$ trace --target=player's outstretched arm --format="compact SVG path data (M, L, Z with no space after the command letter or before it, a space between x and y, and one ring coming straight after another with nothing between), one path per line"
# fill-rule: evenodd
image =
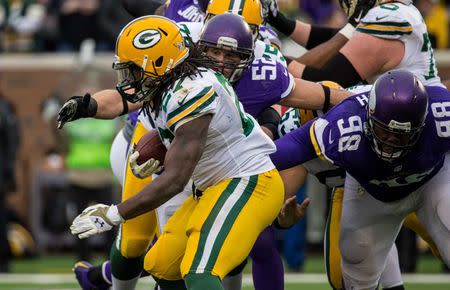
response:
M293 61L289 65L289 72L295 77L304 79L316 82L326 80L333 81L344 87L349 87L355 85L361 81L370 78L375 75L397 67L404 55L404 45L400 40L386 39L375 37L365 33L355 32L351 39L344 45L336 55L321 68L319 69ZM368 58L367 55L369 53L375 57Z
M296 197L297 196L293 196L286 200L276 221L275 226L282 229L287 229L291 227L296 223L300 221L305 216L307 208L310 203L310 198L305 198L301 204L297 204Z
M129 112L134 111L142 107L142 102L133 103L125 101L117 90L113 89L109 89L107 90L99 91L92 96L96 101L98 105L98 108L95 116L93 117L100 119L112 119Z
M290 198L296 194L304 183L306 179L308 172L302 164L280 171L280 175L283 181L285 190L285 200Z
M297 78L295 78L295 86L289 95L281 100L279 104L287 106L292 107L315 110L322 110L326 111L332 106L338 103L342 100L353 94L349 92L344 90L342 90L325 88L321 85L317 83L312 82Z
M124 100L116 90L109 89L100 91L91 96L91 94L87 93L83 96L73 96L65 102L58 113L57 121L58 123L58 128L62 128L66 122L74 121L81 118L94 117L100 119L112 119L128 112L129 111L134 111L142 106L141 102L133 104Z

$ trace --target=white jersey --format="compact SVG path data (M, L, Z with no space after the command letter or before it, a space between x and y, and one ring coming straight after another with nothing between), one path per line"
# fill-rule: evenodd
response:
M376 37L388 39L394 39L402 41L405 46L405 52L402 60L396 69L405 69L415 74L422 80L425 85L436 85L443 86L440 81L433 52L427 31L426 25L420 13L416 7L412 5L406 5L398 2L382 4L371 9L362 19L356 29L359 32L369 34Z
M225 179L255 175L275 168L268 155L276 151L275 145L263 131L253 117L245 113L233 89L226 79L220 74L204 68L200 68L201 73L192 77L181 78L172 87L163 94L161 108L157 117L153 119L162 141L168 150L171 146L176 130L182 125L194 119L207 114L213 114L208 133L206 144L202 155L192 175L192 179L196 187L202 190ZM140 119L146 128L152 127L147 117Z
M286 60L280 51L276 48L269 44L267 44L263 41L258 39L255 43L254 54L255 59L262 58L270 59L274 60L278 60L287 67ZM193 41L191 42L197 43L199 39L200 35L202 29L204 24L201 22L177 22L178 26L179 26L184 37L188 37Z

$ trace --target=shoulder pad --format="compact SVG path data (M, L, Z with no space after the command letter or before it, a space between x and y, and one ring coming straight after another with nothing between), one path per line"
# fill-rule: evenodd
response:
M410 22L400 13L396 10L405 5L392 3L387 3L373 8L368 12L366 16L362 18L356 29L359 32L366 33L381 38L398 39L413 32L413 28Z

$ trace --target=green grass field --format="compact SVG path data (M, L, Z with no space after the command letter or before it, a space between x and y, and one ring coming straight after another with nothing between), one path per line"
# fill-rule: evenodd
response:
M30 290L53 289L66 290L79 289L78 285L71 271L71 268L76 260L75 256L67 255L59 255L57 256L48 256L26 260L18 260L13 262L11 275L0 275L0 289L5 290ZM411 275L404 275L406 289L411 290L450 290L450 274L442 274L441 265L436 259L430 256L421 256L418 265L418 272L421 274ZM318 256L312 256L308 258L305 267L305 273L299 274L291 273L287 273L285 277L286 283L285 290L321 290L330 289L326 280L326 276L323 271L323 260ZM247 266L243 280L244 290L248 290L252 289L251 269ZM153 280L149 278L140 279L138 286L138 290L151 290L153 285ZM98 258L92 262L98 263L102 260Z

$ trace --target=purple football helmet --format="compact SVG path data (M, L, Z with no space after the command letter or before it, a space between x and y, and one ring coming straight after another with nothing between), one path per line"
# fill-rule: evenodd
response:
M223 14L217 15L205 23L199 38L197 45L198 48L206 60L206 66L210 67L220 72L224 72L225 69L232 71L228 78L229 82L234 82L239 79L244 69L248 67L252 63L254 56L253 52L254 46L252 31L242 16L228 12ZM230 61L218 60L206 54L209 48L218 49L234 53L239 56L240 61Z
M371 90L367 110L368 118L366 134L371 141L373 149L380 158L387 161L393 161L405 156L416 143L424 126L428 110L428 96L424 86L418 78L413 74L407 71L401 70L394 70L386 73L378 78Z

